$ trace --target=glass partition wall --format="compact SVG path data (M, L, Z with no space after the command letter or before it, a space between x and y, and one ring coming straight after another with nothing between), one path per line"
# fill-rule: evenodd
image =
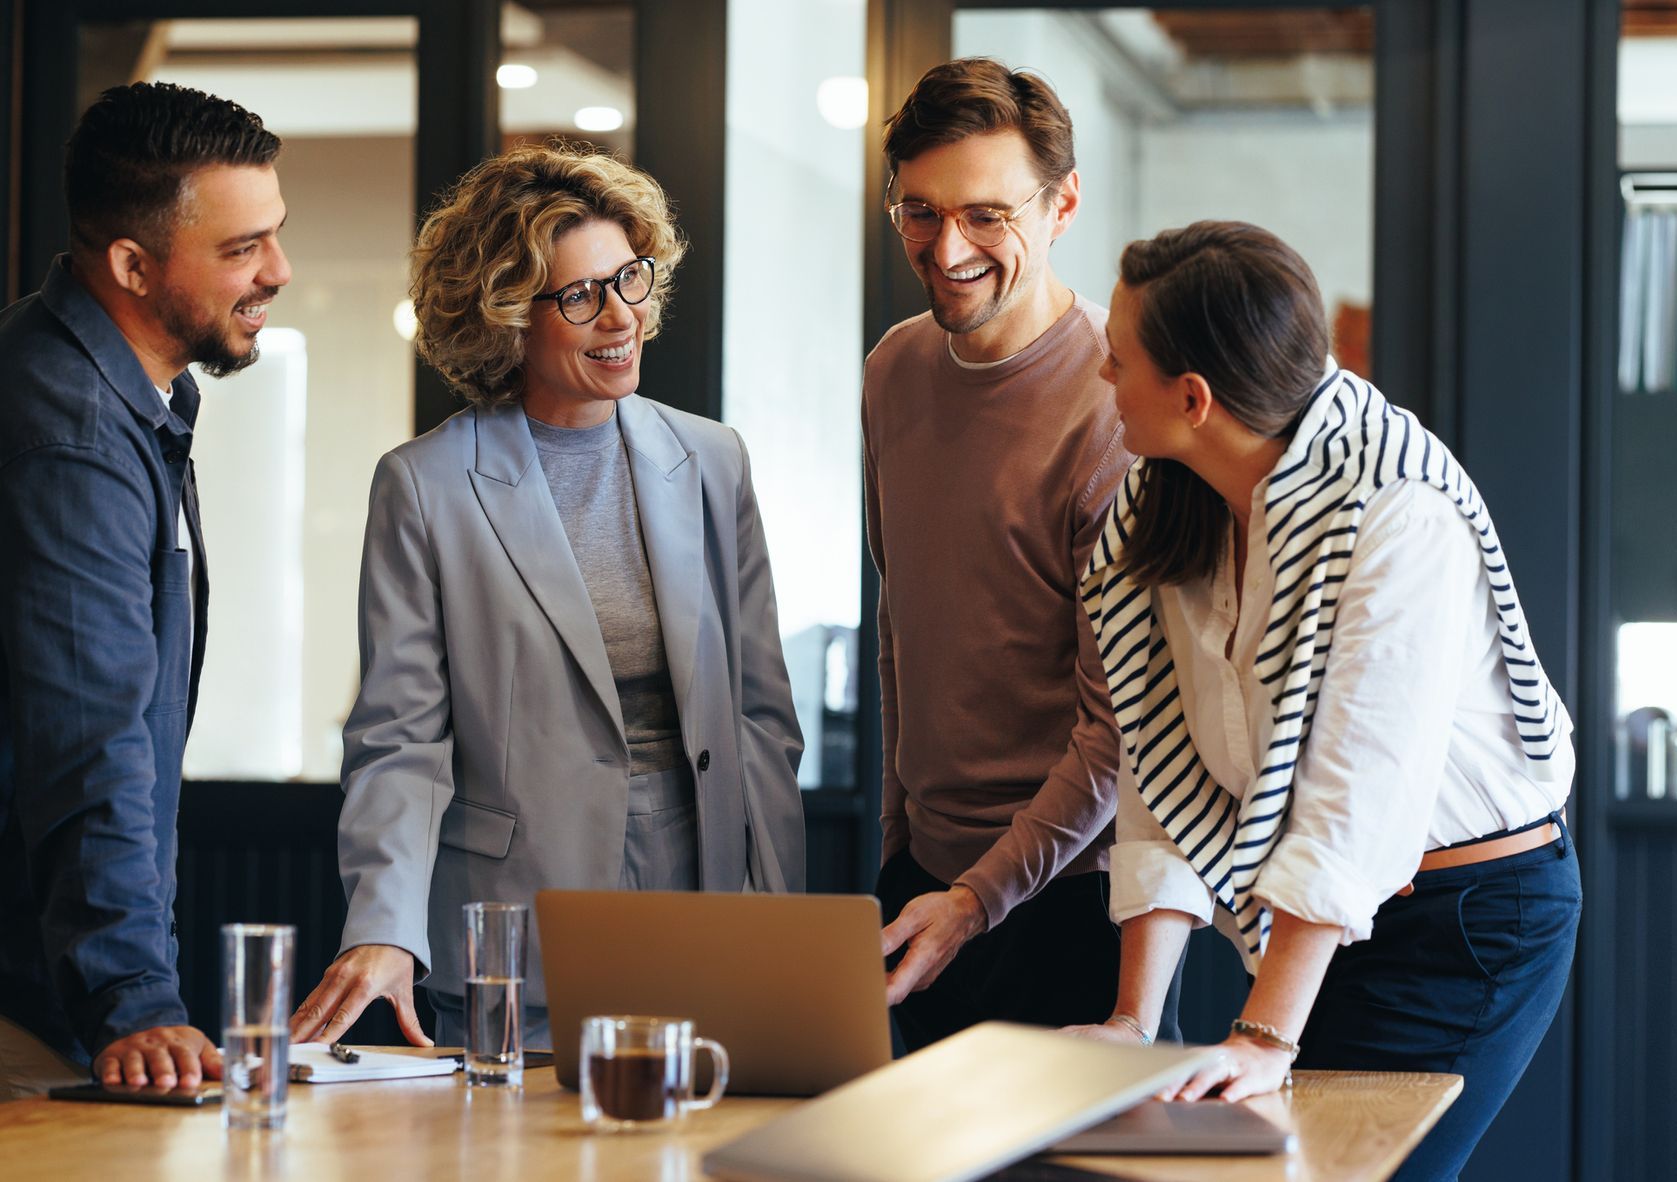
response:
M1083 202L1075 223L1054 248L1055 272L1073 288L1104 306L1115 282L1118 258L1127 242L1205 218L1249 221L1271 230L1300 251L1315 272L1336 333L1335 351L1343 365L1369 373L1369 329L1373 284L1373 12L1367 8L1187 11L1164 8L958 10L954 22L955 55L987 55L1044 75L1066 103L1074 121Z
M410 16L308 19L182 19L81 24L77 87L82 107L106 86L139 79L180 83L233 99L259 115L285 142L279 166L289 216L282 239L293 266L294 280L276 300L257 364L227 379L198 378L205 398L195 454L218 606L185 771L190 780L337 782L341 757L341 727L358 687L356 601L367 490L377 457L415 433L413 323L407 295L409 247L415 222L415 136L418 119L418 20ZM573 8L506 5L501 12L501 143L560 135L633 156L633 12L627 5Z
M1599 200L1597 276L1590 309L1601 356L1588 410L1590 475L1584 543L1587 601L1584 666L1594 688L1581 729L1581 781L1595 784L1582 865L1587 877L1579 963L1588 966L1579 1051L1588 1085L1581 1108L1582 1159L1603 1177L1670 1177L1677 1172L1677 1135L1667 1105L1677 1047L1668 1000L1677 930L1670 901L1677 895L1677 554L1669 524L1677 512L1671 453L1677 441L1677 5L1667 0L1625 0L1621 10L1603 14L1602 47L1604 143L1592 182Z
M831 0L795 5L772 0L729 0L725 260L722 418L740 432L750 450L753 479L771 554L783 644L806 750L798 777L803 788L854 789L857 784L858 625L874 613L861 607L862 515L860 427L862 244L864 153L876 150L877 135L866 125L868 111L864 64L865 5L859 0Z
M1677 21L1636 20L1632 8L1619 51L1619 195L1623 201L1617 379L1612 408L1612 616L1616 632L1615 753L1614 796L1619 801L1661 802L1677 814L1677 604L1677 547L1649 544L1648 521L1667 522L1677 513L1677 487L1670 475L1670 450L1677 437Z
M293 266L293 280L275 300L257 364L224 380L196 374L204 398L194 450L215 599L214 637L207 650L198 713L185 757L185 775L196 780L337 780L342 726L357 689L356 598L368 483L379 455L412 435L414 375L407 290L407 251L414 219L417 20L393 18L177 20L83 26L79 89L87 102L103 87L136 78L194 87L241 103L285 141L278 167L289 216L281 239Z

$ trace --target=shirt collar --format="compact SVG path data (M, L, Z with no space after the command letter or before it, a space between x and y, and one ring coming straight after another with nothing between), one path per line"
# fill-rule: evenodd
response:
M76 338L112 388L138 418L156 430L168 426L171 416L178 418L190 435L198 410L199 396L196 384L185 371L174 379L172 407L166 407L131 346L109 315L72 273L69 255L60 253L54 260L41 287L42 302Z

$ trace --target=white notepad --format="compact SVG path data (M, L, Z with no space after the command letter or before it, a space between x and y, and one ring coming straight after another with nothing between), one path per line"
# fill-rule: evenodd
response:
M437 1058L421 1055L397 1054L360 1050L356 1063L344 1063L334 1056L327 1043L304 1043L291 1046L289 1057L289 1079L294 1082L321 1083L384 1080L449 1075L458 1069L459 1060L448 1056Z

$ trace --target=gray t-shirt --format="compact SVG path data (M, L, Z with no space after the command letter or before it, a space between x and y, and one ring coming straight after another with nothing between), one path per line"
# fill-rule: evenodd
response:
M614 677L629 746L632 776L673 768L684 761L678 718L625 446L615 416L594 428L569 429L528 418L539 459L590 597Z

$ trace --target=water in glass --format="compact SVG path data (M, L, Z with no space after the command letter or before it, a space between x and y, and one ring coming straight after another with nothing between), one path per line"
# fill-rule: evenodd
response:
M467 1027L465 1068L468 1085L521 1085L523 1068L522 1039L522 978L479 976L465 979L465 1003Z
M288 1078L288 1031L286 1027L235 1026L226 1028L224 1038L223 1120L226 1127L233 1129L265 1129L282 1127L284 1119Z

